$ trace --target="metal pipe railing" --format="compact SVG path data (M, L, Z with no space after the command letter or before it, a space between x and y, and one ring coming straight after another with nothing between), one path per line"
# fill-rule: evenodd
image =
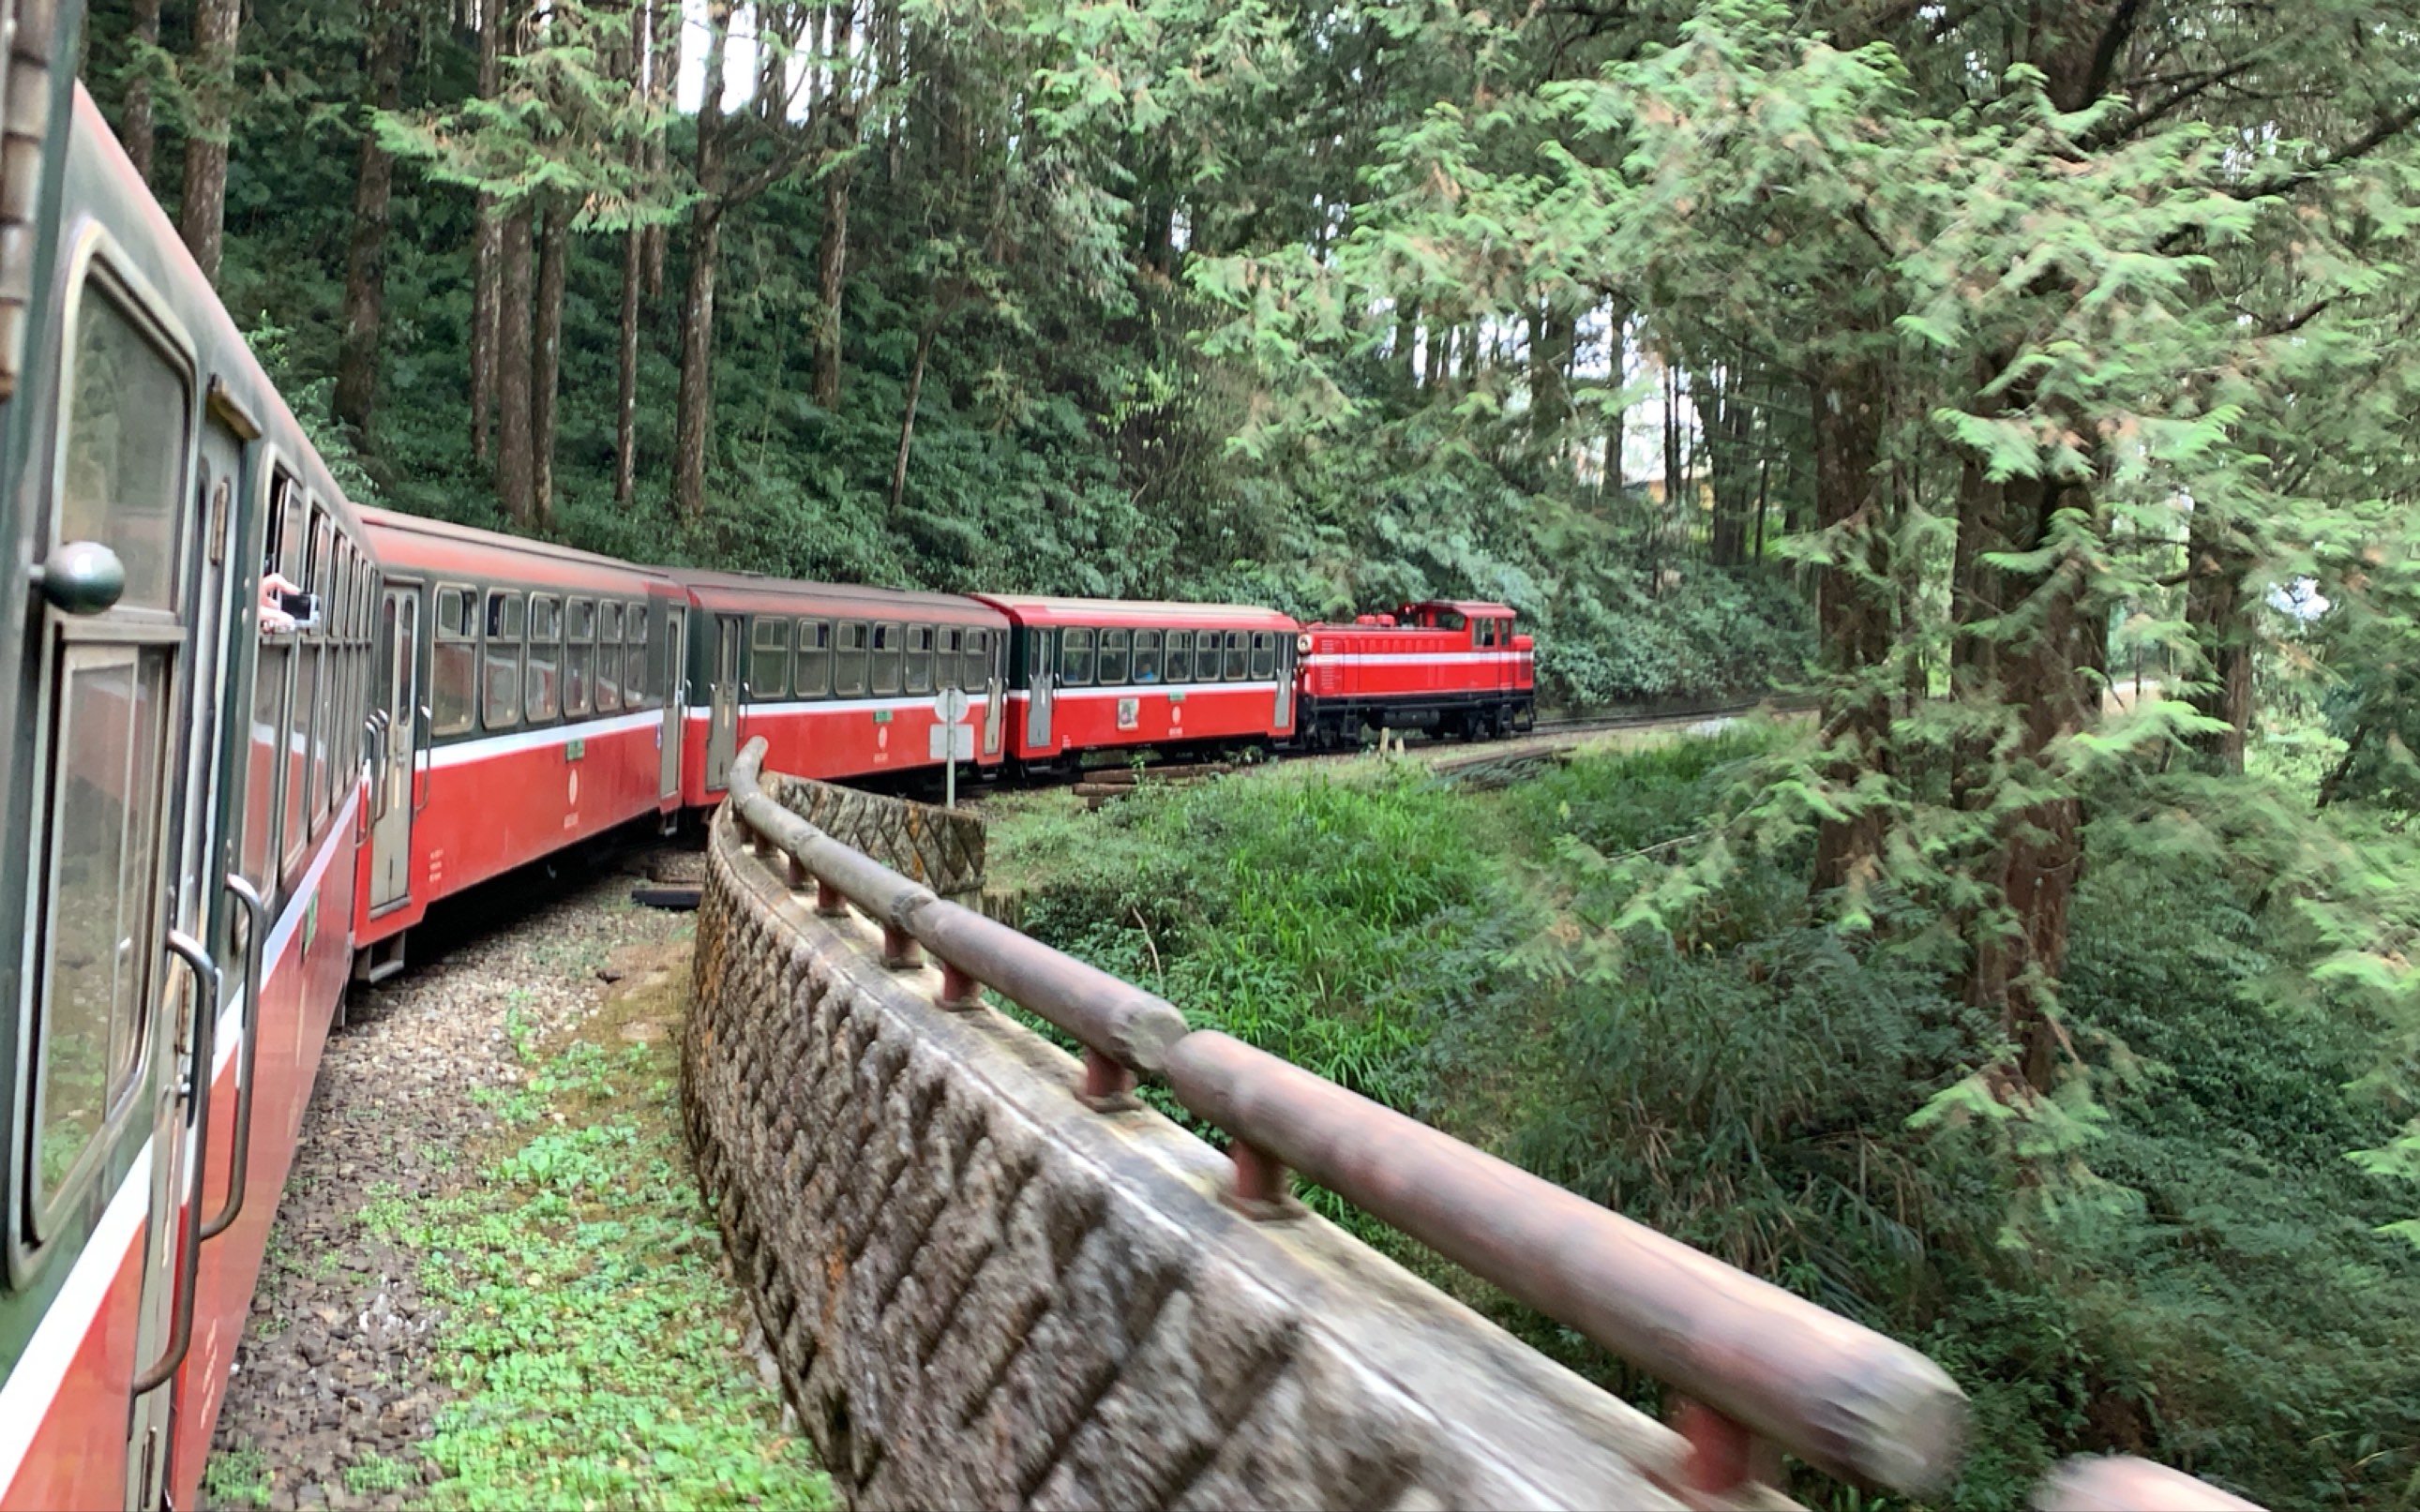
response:
M886 964L917 967L920 945L941 966L940 1008L973 1009L986 985L1072 1036L1084 1047L1084 1098L1100 1110L1129 1106L1137 1074L1163 1074L1182 1105L1231 1134L1234 1179L1227 1200L1256 1220L1294 1217L1289 1166L1675 1388L1688 1405L1678 1418L1692 1450L1680 1476L1688 1490L1722 1496L1756 1477L1760 1441L1841 1478L1914 1493L1946 1484L1959 1460L1965 1408L1962 1392L1927 1356L1216 1030L1190 1032L1172 1005L929 891L826 835L761 790L761 738L733 762L727 793L739 831L764 858L780 854L792 889L814 888L818 912L832 916L852 903L883 930Z

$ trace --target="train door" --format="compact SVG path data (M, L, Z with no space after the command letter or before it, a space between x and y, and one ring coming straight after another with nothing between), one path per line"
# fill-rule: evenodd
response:
M171 1412L167 1390L189 1343L198 1220L183 1222L188 1189L206 1151L209 1055L218 1007L218 970L206 950L216 887L206 886L216 752L209 738L180 739L191 721L214 723L225 540L208 536L214 476L188 488L196 377L186 342L103 262L101 238L71 282L60 392L59 477L40 567L39 811L28 922L34 1056L25 1213L31 1245L74 1254L109 1192L139 1193L147 1212L138 1253L141 1284L122 1492L131 1504L155 1505L164 1483ZM224 476L230 449L220 436L203 455Z
M685 609L675 606L666 618L664 678L660 747L660 775L659 800L676 797L680 787L679 765L686 702L686 666L684 652Z
M1294 637L1280 632L1277 636L1277 684L1272 729L1282 732L1291 729L1294 718L1296 642Z
M987 636L982 687L986 700L983 727L983 750L985 755L997 755L1001 751L1004 720L1004 680L1005 649L1001 643L1001 632L970 630L969 636Z
M737 754L744 622L737 615L718 615L715 620L717 637L706 757L706 788L711 792L726 787L728 769Z
M1024 745L1029 751L1048 751L1052 746L1052 697L1056 670L1053 650L1054 633L1039 627L1030 627L1025 631L1029 697Z
M380 729L372 787L370 910L374 913L401 903L410 896L410 854L419 727L420 585L411 584L384 588L378 629L379 666L376 699L369 721Z

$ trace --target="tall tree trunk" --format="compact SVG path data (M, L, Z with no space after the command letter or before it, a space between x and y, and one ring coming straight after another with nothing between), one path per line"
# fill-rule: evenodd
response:
M473 457L480 463L488 462L497 384L499 324L498 281L501 270L503 228L499 207L493 195L484 193L478 196L474 250L472 326L470 333L470 396ZM501 0L473 0L478 7L479 56L476 87L480 99L495 100L500 88Z
M1875 580L1884 528L1877 469L1881 460L1885 403L1883 373L1869 358L1848 356L1832 360L1813 387L1817 526L1833 534L1833 551L1842 559L1824 565L1818 575L1818 614L1824 667L1830 678L1822 715L1826 778L1837 793L1844 793L1868 770L1888 771L1889 690L1885 681L1891 632L1891 603L1886 590ZM1884 813L1869 808L1820 825L1813 885L1821 892L1870 877L1880 856L1885 828Z
M156 138L154 107L149 75L150 60L144 58L128 80L120 111L119 139L139 177L147 187L151 180ZM139 49L158 46L161 29L161 0L133 0L133 36Z
M2190 695L2197 713L2225 722L2226 729L2196 736L2194 744L2230 773L2242 773L2253 709L2254 631L2242 582L2251 565L2249 554L2208 506L2196 506L2189 524L2186 620L2206 663L2203 687Z
M551 521L553 471L562 323L570 206L558 197L546 207L540 236L531 373L532 518L539 528Z
M845 286L850 172L845 164L832 166L826 177L826 217L818 250L818 285L820 301L813 368L813 393L817 405L829 410L836 407L840 397L842 356L842 303Z
M695 178L700 193L691 209L688 278L681 316L681 358L676 404L674 500L679 514L692 521L703 517L712 396L713 320L724 177L721 81L730 12L729 0L709 0L706 21L709 38L705 72L706 82L698 114Z
M354 217L348 251L344 317L333 406L334 416L365 443L371 423L378 374L384 271L393 174L392 157L380 144L374 121L365 119L357 180ZM400 107L400 83L406 50L403 22L393 5L382 5L371 12L369 108L393 112Z
M626 236L620 322L619 378L616 409L616 465L614 501L627 505L633 499L635 477L635 424L640 347L640 322L645 259L646 231L635 226Z
M912 362L905 400L903 417L890 495L890 507L894 516L901 506L910 453L912 434L929 354L938 332L939 321L936 317L920 334Z
M1528 387L1530 409L1530 443L1540 453L1559 441L1570 411L1569 394L1565 380L1565 368L1574 344L1575 321L1572 316L1542 299L1528 313L1530 339Z
M194 110L188 128L179 222L180 236L207 279L215 285L220 270L224 235L224 216L234 91L233 71L241 16L240 0L195 0L194 73L191 78Z
M496 371L498 418L498 498L508 517L524 528L535 523L535 460L532 431L533 423L531 338L533 212L525 200L508 214L502 227Z

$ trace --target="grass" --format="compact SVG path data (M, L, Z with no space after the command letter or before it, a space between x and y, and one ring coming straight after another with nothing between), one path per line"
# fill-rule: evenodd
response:
M746 1305L728 1281L720 1241L677 1139L673 1037L623 1045L614 1031L634 1017L676 1012L683 984L620 997L564 1042L544 1046L514 1016L513 1041L532 1073L520 1088L482 1097L503 1127L460 1192L413 1207L391 1196L375 1200L364 1214L372 1227L418 1252L424 1293L442 1309L439 1379L460 1395L440 1412L434 1436L420 1447L440 1474L426 1496L438 1508L608 1507L619 1508L830 1507L834 1497L806 1442L783 1430L783 1406L741 1350ZM365 1494L409 1472L388 1460L365 1459L348 1470L348 1485Z
M257 1445L246 1444L215 1451L205 1463L202 1480L203 1500L208 1505L223 1507L267 1507L271 1499L271 1474L264 1453Z

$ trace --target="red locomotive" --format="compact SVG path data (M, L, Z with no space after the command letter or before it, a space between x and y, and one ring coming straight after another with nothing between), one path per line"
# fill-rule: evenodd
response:
M1393 615L1364 615L1352 625L1313 624L1300 632L1299 719L1305 744L1315 749L1357 742L1363 728L1424 731L1479 740L1533 727L1535 717L1534 658L1531 637L1514 632L1514 610L1499 603L1433 600L1404 606Z

